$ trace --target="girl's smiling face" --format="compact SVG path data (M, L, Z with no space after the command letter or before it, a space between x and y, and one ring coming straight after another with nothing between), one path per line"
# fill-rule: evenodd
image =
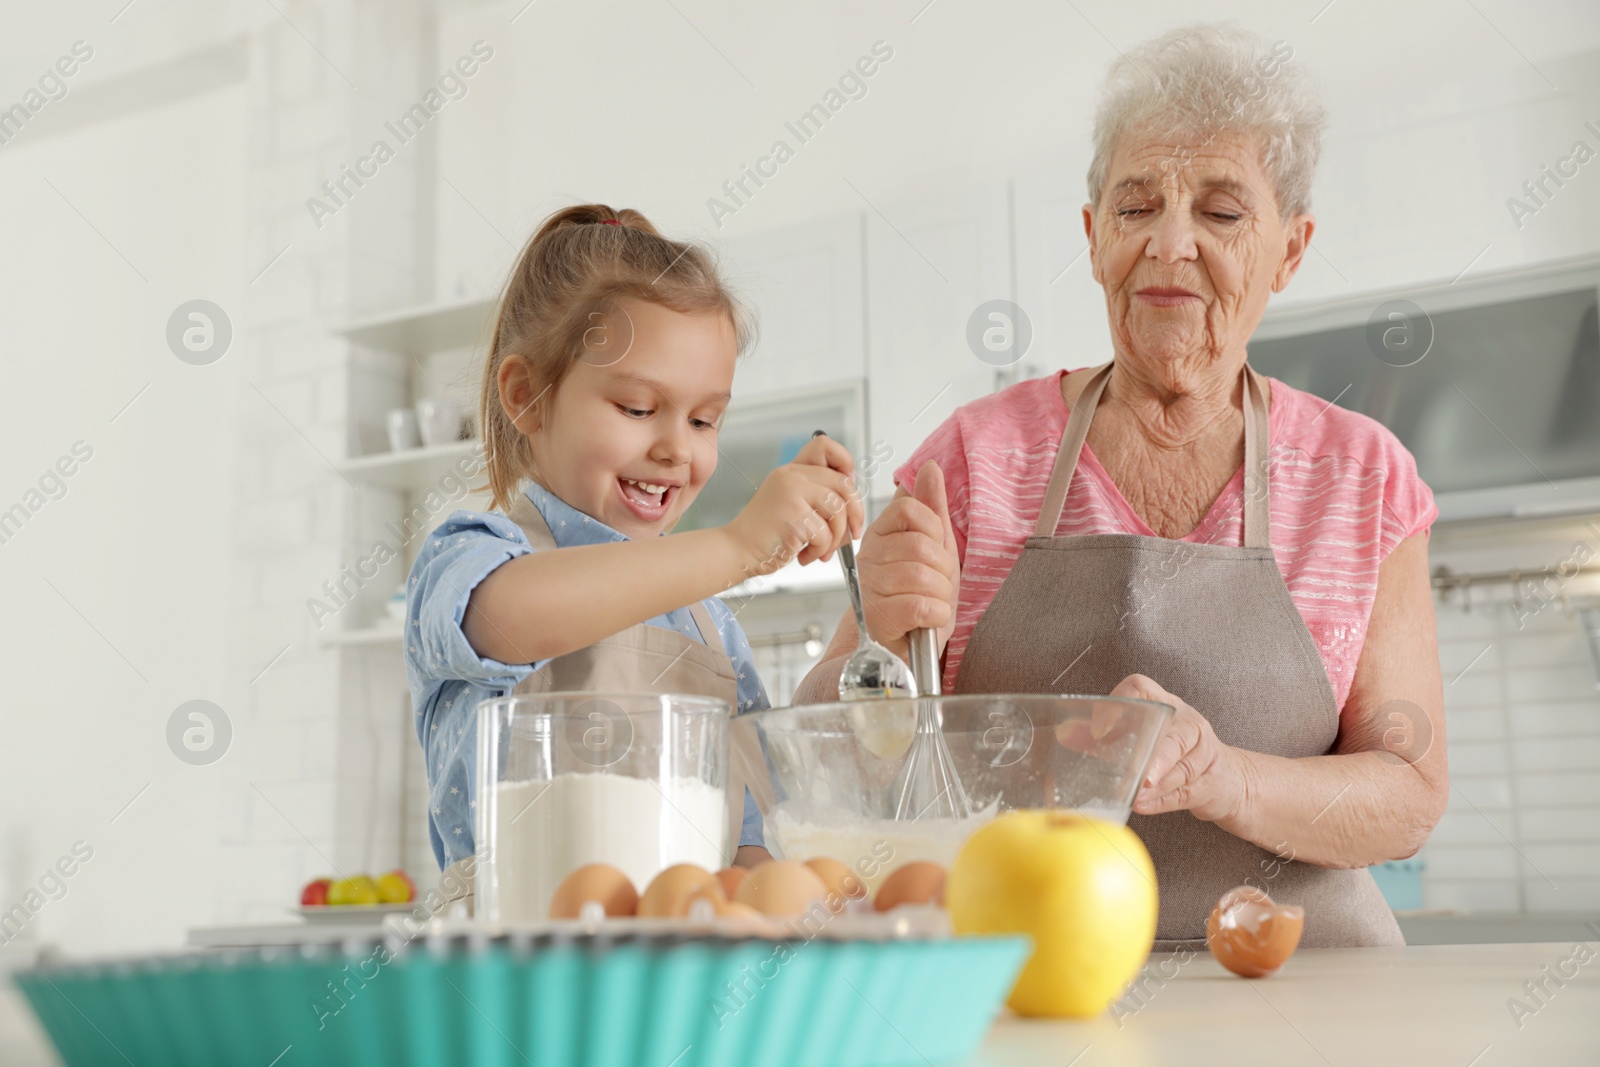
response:
M564 502L634 540L671 530L716 469L718 432L730 395L738 348L733 323L721 312L684 313L639 300L625 299L611 316L594 316L584 357L575 362L561 383L514 421L532 440L535 479ZM502 397L509 394L502 375Z

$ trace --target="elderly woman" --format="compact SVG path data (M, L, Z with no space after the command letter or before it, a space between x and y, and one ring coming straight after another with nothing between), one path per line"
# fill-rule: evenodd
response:
M1202 946L1206 915L1223 891L1246 882L1306 909L1305 945L1402 945L1399 928L1365 866L1415 854L1445 808L1447 789L1440 675L1427 560L1427 533L1437 512L1408 452L1385 427L1252 371L1245 348L1270 298L1297 274L1315 227L1308 203L1323 114L1291 53L1239 31L1203 26L1174 32L1132 51L1113 67L1097 120L1083 219L1095 280L1103 287L1114 353L1108 364L1021 383L959 409L897 471L898 494L866 532L858 561L870 636L904 656L910 630L937 630L946 692L1108 692L1174 707L1129 821L1154 857L1160 896L1157 950ZM796 700L830 699L857 632L848 613Z

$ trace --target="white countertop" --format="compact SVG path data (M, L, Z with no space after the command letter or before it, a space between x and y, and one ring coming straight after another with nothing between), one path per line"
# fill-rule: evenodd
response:
M1399 949L1310 949L1299 951L1277 975L1256 981L1237 978L1203 953L1176 968L1177 956L1153 956L1148 967L1153 975L1177 974L1169 982L1149 981L1145 1006L1136 1013L1081 1022L1023 1020L1009 1015L999 1020L971 1064L986 1067L1122 1064L1228 1065L1445 1065L1457 1067L1600 1065L1600 950L1591 939L1594 956L1586 965L1568 964L1578 972L1538 1005L1522 987L1572 955L1574 943L1413 946ZM1518 1027L1506 1002L1515 996L1537 1010Z
M1207 955L1151 957L1144 1008L1118 1018L1113 1012L1093 1021L1045 1021L1000 1017L970 1064L974 1067L1094 1067L1101 1064L1262 1065L1443 1065L1459 1067L1535 1064L1542 1067L1600 1064L1600 950L1570 978L1539 1004L1522 987L1573 954L1573 942L1560 943L1422 946L1392 949L1302 949L1275 977L1247 982L1226 972ZM0 989L0 1061L8 1067L59 1067L18 990L7 981ZM1518 1027L1506 1003L1515 996L1537 1010Z

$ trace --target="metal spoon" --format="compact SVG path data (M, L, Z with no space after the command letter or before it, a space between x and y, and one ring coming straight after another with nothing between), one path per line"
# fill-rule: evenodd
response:
M912 671L903 660L870 637L867 629L856 563L852 546L846 541L838 550L841 567L844 573L859 635L859 644L844 665L839 681L839 697L843 701L914 697L918 691Z
M885 647L870 638L866 623L858 573L852 543L847 539L838 549L838 556L849 594L858 632L858 645L843 667L838 684L840 700L845 701L910 697L916 695L917 689L911 670L906 663ZM811 437L826 436L826 431L817 429Z
M854 733L862 748L883 760L898 760L908 751L914 738L916 712L904 700L917 694L913 673L905 662L885 647L871 639L866 622L858 572L852 544L847 539L837 551L850 599L858 633L858 644L842 669L838 685L839 699L850 704L849 719ZM811 437L825 436L825 431L818 429Z

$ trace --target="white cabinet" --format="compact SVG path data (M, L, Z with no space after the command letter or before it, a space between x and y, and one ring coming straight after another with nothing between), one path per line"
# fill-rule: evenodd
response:
M735 374L733 411L742 403L762 400L778 393L861 380L864 373L863 219L853 212L813 223L725 241L721 246L725 277L757 312L759 343L740 362Z
M887 454L871 484L871 495L877 502L894 495L893 472L931 432L960 405L994 390L998 368L977 358L967 341L968 321L980 304L993 299L1014 300L1007 186L996 184L929 201L873 203L867 215L868 437L873 456Z
M1066 165L1031 169L1015 180L1015 234L1017 273L1016 301L1029 317L1033 330L1032 347L1018 368L1019 377L1032 377L1058 369L1096 365L1111 359L1112 351L1102 288L1094 282L1081 211L1087 198L1083 166Z

